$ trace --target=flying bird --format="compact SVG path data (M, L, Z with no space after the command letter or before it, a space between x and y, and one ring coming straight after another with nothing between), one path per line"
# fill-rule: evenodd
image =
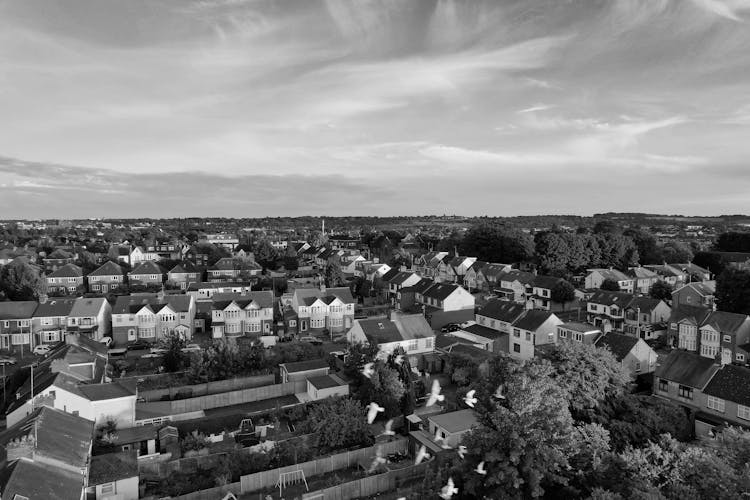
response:
M458 488L456 488L452 479L453 478L449 478L447 483L441 490L439 495L442 499L446 500L451 499L453 495L458 493Z
M400 354L395 357L394 361L397 365L401 366L402 365L404 360L404 356Z
M506 397L506 392L507 392L504 385L502 383L496 390L494 394L494 397L498 399L505 399Z
M395 420L391 419L386 422L384 430L380 435L391 436L395 435L395 433L392 429L392 426L394 421Z
M366 363L362 371L362 374L369 379L370 378L375 374L375 370L373 368L373 363Z
M487 473L486 469L484 468L485 462L483 461L481 462L480 462L474 470L476 472L481 475L486 475Z
M467 451L467 450L466 446L463 445L459 445L458 448L457 452L460 458L463 460Z
M376 454L370 467L368 470L368 473L372 473L376 470L378 466L387 462L386 458L383 457L381 447L379 446L376 451Z
M475 392L477 392L473 389L466 393L465 398L464 396L464 401L466 405L472 408L474 408L474 406L477 402L477 398L475 396Z
M434 405L437 401L444 401L445 397L444 395L440 394L441 390L440 384L438 380L434 380L432 386L430 395L426 403L427 407Z
M388 355L387 353L383 351L380 351L376 354L375 359L383 361L385 361L388 359Z
M427 453L425 444L424 446L423 444L418 451L415 458L415 465L419 465L423 460L431 458L429 457L431 456Z
M375 402L371 402L368 406L367 419L368 424L372 424L377 416L378 412L384 412L384 408L380 406Z

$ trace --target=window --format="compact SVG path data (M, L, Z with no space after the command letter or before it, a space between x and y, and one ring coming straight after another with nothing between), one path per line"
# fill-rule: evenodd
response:
M558 333L560 338L567 338L567 333L569 333L565 330L559 330Z
M433 338L430 337L426 339L425 343L425 347L429 349L433 347Z
M4 328L9 328L10 326L10 322L8 321L4 321L3 324Z
M408 344L408 346L407 350L410 351L414 351L418 350L418 341L416 340L410 340Z
M583 335L584 334L576 332L578 333L574 333L574 340L580 342L582 342L583 338Z
M525 340L527 341L531 341L532 339L532 334L529 332L525 332Z
M641 364L640 361L635 361L634 364L634 368L635 372L640 372L641 368Z
M724 335L723 337L723 341L729 343L733 342L732 341L732 339L730 335Z
M725 402L723 399L711 396L707 396L707 407L716 411L724 413L725 409Z
M744 354L738 353L737 352L736 357L737 361L744 361L745 357Z
M513 351L517 353L520 353L521 349L520 344L516 343L514 343L513 346Z
M44 341L47 342L54 342L58 341L59 336L58 332L54 331L45 331L44 334Z
M295 327L296 325L296 320L289 320L289 327Z
M743 419L746 420L750 420L750 407L741 405L738 404L737 415L738 417Z
M110 495L115 493L114 488L114 484L113 482L111 483L105 483L101 485L101 491L102 495Z
M21 320L20 322L19 320L19 325L22 327L28 327L30 323L30 320Z
M12 337L11 341L13 345L17 345L28 344L29 342L29 335L27 334L13 334Z
M514 327L513 332L514 337L519 338L520 338L520 330Z
M94 285L92 285L92 290L95 291L99 291L100 289L100 285L96 284Z
M668 389L669 385L668 381L659 379L661 380L659 380L658 390L661 392L668 392Z
M155 329L153 328L140 328L138 334L139 338L151 338L155 337Z
M678 394L679 397L687 399L693 399L693 389L689 387L683 385L679 385Z
M717 355L719 350L718 346L705 345L701 345L701 355L705 357L713 358Z

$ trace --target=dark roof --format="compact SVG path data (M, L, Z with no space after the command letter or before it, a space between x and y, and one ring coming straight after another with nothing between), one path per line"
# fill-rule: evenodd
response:
M111 261L108 261L92 272L87 276L105 276L122 275L124 274L121 267L117 264Z
M615 305L621 308L625 308L630 303L634 297L634 295L624 292L597 290L591 296L588 300L588 302L598 304L610 306Z
M55 271L48 275L48 277L58 278L73 277L82 277L83 275L81 268L73 264L69 263L61 267Z
M528 310L524 315L512 323L513 327L529 331L535 331L539 328L554 315L552 312L537 310Z
M365 335L369 340L373 339L377 341L377 343L386 343L404 340L401 335L396 324L392 321L388 319L383 318L381 319L365 319L357 320Z
M567 322L562 324L558 325L558 328L562 328L573 331L584 333L595 331L601 331L596 326L588 323L578 322Z
M134 314L139 311L145 306L149 306L152 311L156 313L166 306L168 306L176 312L187 312L190 307L192 297L187 295L175 295L169 294L162 296L156 293L144 293L125 296L119 296L112 310L112 314Z
M166 272L156 262L152 261L145 261L137 265L129 274L129 276L138 275L146 275L163 274Z
M705 394L740 404L744 406L750 406L750 368L733 365L724 365L711 379L703 391Z
M439 283L430 287L422 293L423 296L435 299L441 301L447 298L461 287L459 285L447 283Z
M140 442L155 439L158 437L158 429L155 425L151 424L150 425L146 425L120 429L117 429L113 438L113 441L119 444L139 443Z
M208 289L231 288L243 288L249 289L253 284L249 282L242 283L234 282L192 282L188 284L187 291L198 291L202 289Z
M715 295L715 282L693 282L685 285L672 292L674 296L674 294L679 294L683 289L690 288L694 290L700 295L705 297L709 297Z
M299 302L304 302L305 299L312 297L316 299L328 296L335 296L343 302L347 304L356 303L351 293L351 290L347 287L335 287L333 288L327 288L324 292L316 288L299 288L294 290L294 297L296 297Z
M101 384L82 384L78 386L78 390L83 393L85 397L91 401L99 401L132 396L136 395L136 388L134 382L133 384L117 381L114 382Z
M76 299L74 298L50 298L45 302L39 304L32 317L61 317L68 316L73 307Z
M411 272L399 272L398 274L393 277L390 281L391 284L401 285L402 284L407 280L413 276L415 276L415 273Z
M116 453L108 453L92 457L89 473L89 485L93 486L138 476L137 452L135 450Z
M518 281L525 285L532 284L536 276L532 273L519 270L511 270L506 272L501 273L498 277L498 281L510 281L508 282Z
M735 333L748 319L748 315L721 311L713 311L708 317L701 326L709 325L721 333Z
M12 500L16 498L24 497L30 500L65 500L81 498L83 484L80 473L65 470L55 467L21 459L14 462L4 469L0 476L0 482L2 482L2 497Z
M695 388L702 389L705 385L719 368L713 359L704 357L690 352L679 350L674 350L667 356L659 359L655 372L655 376L667 380L691 387Z
M285 363L279 366L285 366L287 373L294 373L308 371L313 370L317 370L325 368L330 368L329 364L326 360L322 359L312 359L289 363Z
M551 289L560 282L563 281L562 278L550 276L537 275L533 280L531 284L535 287L546 289Z
M272 291L248 291L243 293L241 292L221 293L213 294L212 299L214 306L218 309L223 309L228 306L231 302L236 302L240 307L244 308L254 301L260 308L266 308L273 307L274 296Z
M427 419L450 433L456 433L470 430L474 426L478 425L478 421L476 413L470 409L465 409L461 410L430 416Z
M384 274L381 279L384 281L389 282L393 278L401 272L396 268L391 268L390 270L385 273Z
M452 335L446 334L437 334L435 342L435 347L438 349L447 350L451 347L460 344L470 345L472 346L476 343L461 337L456 337Z
M410 287L409 288L416 293L422 294L429 288L434 285L434 281L428 278L424 278Z
M622 361L638 342L639 338L618 333L611 332L600 337L596 342L597 347L608 348L618 361Z
M640 309L641 312L651 312L664 301L650 297L644 296L636 296L631 299L626 308L631 309Z
M485 338L493 340L497 339L504 336L508 336L508 333L499 331L478 324L474 324L469 326L461 329L464 331Z
M490 351L479 348L472 345L458 344L451 348L450 351L451 354L467 357L480 361L480 362L494 357L495 355Z
M201 271L193 262L189 261L185 261L177 264L171 269L169 271L170 274L195 273L200 273Z
M39 303L35 301L6 301L4 302L0 302L0 320L23 319L30 319L33 315Z
M669 321L675 323L685 319L691 319L696 325L700 326L711 313L711 309L705 307L685 305L683 304L673 305Z
M504 301L497 299L492 299L478 312L478 315L484 316L499 320L508 323L512 323L518 319L526 310L526 306L514 302Z
M325 389L329 388L338 387L342 385L342 384L329 375L324 375L308 378L308 382L312 384L316 389Z

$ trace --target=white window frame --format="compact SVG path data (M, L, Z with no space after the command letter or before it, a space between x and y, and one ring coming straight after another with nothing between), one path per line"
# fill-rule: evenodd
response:
M99 486L101 486L101 491L102 495L113 495L116 493L115 490L115 485L114 481L109 483L103 483Z
M55 331L44 331L43 334L43 338L44 342L57 342L59 339L59 332Z
M750 407L738 404L737 409L737 417L746 420L750 420Z
M707 407L714 410L719 412L724 413L725 409L725 400L712 396L707 396Z

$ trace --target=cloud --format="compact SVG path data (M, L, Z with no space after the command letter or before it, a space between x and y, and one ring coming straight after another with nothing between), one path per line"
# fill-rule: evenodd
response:
M556 106L552 105L538 104L527 108L522 109L516 112L519 114L530 113L532 113L541 111L545 111L553 108Z
M744 22L744 19L740 16L740 12L750 9L750 3L746 0L692 0L695 4L701 8L718 16L738 22Z

